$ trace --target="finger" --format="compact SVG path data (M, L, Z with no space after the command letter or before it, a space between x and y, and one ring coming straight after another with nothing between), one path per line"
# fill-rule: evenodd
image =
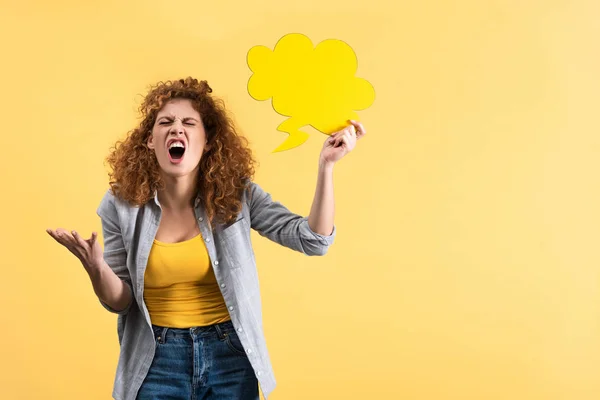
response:
M59 243L64 245L64 240L59 231L54 231L50 229L47 230L47 231L49 235Z
M356 127L355 129L354 125L350 125L347 129L347 132L351 134L352 135L356 135Z
M331 134L327 142L328 144L334 147L335 147L336 144L340 135L341 130L332 134Z
M357 121L352 120L350 121L357 131L357 138L359 138L363 137L367 133L365 128L363 124Z
M47 229L47 233L60 244L63 246L79 259L83 261L83 256L82 249L78 246L73 244L68 238L69 236L64 229L58 229L54 231L50 229Z
M70 250L74 254L79 257L80 257L82 249L80 245L77 243L76 239L72 237L70 233L65 230L57 230L57 234L60 240L59 242Z
M59 233L55 233L57 237L55 239L58 243L62 245L74 255L81 260L83 255L80 247L72 244L67 240L65 238L64 234Z
M64 246L70 248L72 247L72 243L69 241L67 236L65 232L57 230L56 233L56 237L58 242Z
M353 139L347 136L346 135L343 139L343 144L345 144L345 145L348 150L350 150L352 149L352 145L351 144L353 141Z
M92 234L90 238L85 240L85 241L92 249L95 245L97 240L97 234L96 232L92 232Z
M366 132L363 125L357 122L354 122L356 123L352 125L354 126L356 130L356 134L357 138L360 138L366 134Z
M55 241L64 246L66 246L66 243L64 243L62 238L58 235L58 233L49 229L47 231L48 233Z
M69 232L65 229L61 228L57 228L59 229L56 229L56 233L62 236L70 236Z
M87 249L89 245L84 241L78 233L75 230L71 232L78 245L82 247L82 249Z
M345 139L348 146L349 145L353 143L355 143L356 139L356 135L352 133L347 133L349 134L345 135Z
M77 242L70 233L65 230L65 229L60 228L56 230L58 234L61 238L72 246L77 245Z
M333 139L337 139L343 131L338 131L334 133L329 136Z

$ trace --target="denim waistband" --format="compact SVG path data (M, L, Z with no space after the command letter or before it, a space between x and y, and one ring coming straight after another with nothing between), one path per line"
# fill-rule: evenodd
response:
M227 321L207 326L203 326L186 328L174 328L152 325L152 328L154 332L155 339L158 341L164 341L167 337L180 338L206 338L211 337L222 338L232 333L235 333L235 329L231 321Z

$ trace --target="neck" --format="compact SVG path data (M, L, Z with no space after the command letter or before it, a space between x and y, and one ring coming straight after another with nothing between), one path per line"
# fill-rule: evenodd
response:
M197 185L197 174L190 174L182 177L162 176L165 185L164 189L158 192L158 199L162 207L172 211L181 210L191 207L195 198Z

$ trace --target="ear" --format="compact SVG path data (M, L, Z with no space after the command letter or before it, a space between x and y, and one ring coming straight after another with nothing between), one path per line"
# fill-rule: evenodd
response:
M210 151L210 150L212 146L208 144L208 138L205 143L205 145L203 151L204 152Z
M156 148L154 147L153 136L151 132L147 140L147 144L148 148L152 149Z

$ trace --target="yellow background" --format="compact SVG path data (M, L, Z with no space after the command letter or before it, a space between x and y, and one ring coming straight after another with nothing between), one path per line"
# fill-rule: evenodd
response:
M335 169L338 239L325 258L307 258L254 236L262 288L266 334L279 385L271 399L576 399L600 399L599 183L599 138L600 3L594 0L418 1L364 1L304 0L297 3L278 1L104 1L3 1L0 14L2 173L0 252L1 261L0 398L5 399L109 399L118 355L115 317L102 309L79 262L44 233L46 228L59 226L90 233L101 228L95 210L108 184L103 160L110 145L136 123L136 107L150 82L193 75L208 80L217 94L225 99L261 163L256 180L292 210L306 215L309 210L315 183L318 153L325 136L316 133L301 147L285 153L270 153L286 137L275 129L282 119L267 102L256 102L247 94L246 52L257 43L271 47L286 33L301 32L315 43L328 38L345 40L359 56L359 75L376 87L375 105L360 114L370 133Z

